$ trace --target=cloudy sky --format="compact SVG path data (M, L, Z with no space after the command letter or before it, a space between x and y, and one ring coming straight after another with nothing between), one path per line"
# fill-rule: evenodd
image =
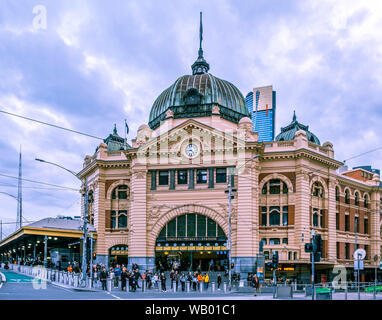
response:
M236 85L245 96L253 87L272 84L277 93L277 132L291 121L294 109L299 121L309 126L322 142L331 141L334 145L336 158L341 161L363 152L382 146L382 112L381 108L382 68L382 1L269 0L235 1L222 0L198 1L117 1L45 1L41 0L27 1L0 0L0 109L105 138L112 130L115 122L121 136L125 118L130 126L129 140L133 138L139 125L148 122L149 111L156 97L180 76L191 72L191 65L197 57L198 43L199 11L203 11L204 28L203 43L205 59L210 63L211 73ZM55 162L75 171L80 171L85 155L92 154L100 141L76 134L41 125L0 113L0 174L16 176L18 168L18 153L21 144L23 153L23 178L71 187L80 188L77 179L61 169L37 162L35 157ZM31 222L43 217L62 215L80 215L80 194L69 190L60 190L24 181L23 208L25 219ZM0 193L0 218L3 222L3 234L7 235L15 230L16 201L10 197ZM348 161L348 166L367 165L382 169L382 150ZM0 176L0 192L17 195L17 180ZM46 12L46 26L40 18Z

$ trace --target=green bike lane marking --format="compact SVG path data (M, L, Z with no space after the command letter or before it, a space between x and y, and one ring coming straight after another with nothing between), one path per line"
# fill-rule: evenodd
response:
M8 271L2 271L2 272L5 276L8 283L29 283L33 282L33 279L34 278Z

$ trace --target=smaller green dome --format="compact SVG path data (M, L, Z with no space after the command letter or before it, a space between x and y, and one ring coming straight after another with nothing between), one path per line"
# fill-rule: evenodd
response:
M282 141L293 140L296 132L299 130L302 130L306 132L306 134L308 141L312 142L320 146L320 142L318 138L313 133L309 131L309 126L304 125L300 123L296 120L296 115L294 111L293 119L291 123L287 126L281 128L281 133L280 133L276 136L275 141Z
M111 134L103 141L106 143L108 151L118 151L128 149L132 148L131 147L125 140L125 139L119 136L117 132L116 125L114 125L113 134Z

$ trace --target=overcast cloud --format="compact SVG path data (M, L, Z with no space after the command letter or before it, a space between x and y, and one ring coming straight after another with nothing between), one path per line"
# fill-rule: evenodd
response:
M204 28L203 43L204 55L210 66L211 73L236 85L244 96L254 87L272 84L277 93L277 133L291 121L294 109L299 121L308 126L317 135L321 142L330 141L334 144L336 159L343 160L365 151L381 146L382 124L381 99L382 77L382 4L381 0L369 1L294 1L278 0L230 1L226 0L206 1L26 1L0 0L0 109L49 122L104 138L111 133L115 122L122 137L125 118L130 126L129 139L133 138L139 125L147 123L151 106L157 96L180 76L191 73L191 65L197 57L198 44L199 10L203 11ZM23 177L78 188L80 183L66 171L33 160L39 158L58 163L75 171L80 171L85 155L93 153L100 141L8 116L0 113L0 173L17 176L19 145L23 145ZM28 188L36 185L25 181L23 193L23 209L25 218L31 221L50 216L63 215L80 215L80 195L76 192ZM16 218L16 200L0 193L0 219L5 223L14 222ZM382 150L349 161L348 166L367 165L382 169ZM36 29L33 25L35 5L42 5L46 8L47 29ZM17 180L0 177L0 191L17 195ZM3 226L4 236L15 230L15 224L7 224Z

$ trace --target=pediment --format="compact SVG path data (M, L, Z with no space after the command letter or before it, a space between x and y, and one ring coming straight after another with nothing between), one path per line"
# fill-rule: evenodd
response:
M161 158L170 157L178 160L174 162L187 162L191 159L186 156L184 151L187 145L191 144L195 144L198 150L198 154L197 158L213 156L230 155L236 154L240 150L245 150L246 142L234 135L238 133L232 130L224 132L220 130L200 122L194 119L190 119L177 126L153 138L145 144L139 147L138 152L141 156L150 157L160 156Z

